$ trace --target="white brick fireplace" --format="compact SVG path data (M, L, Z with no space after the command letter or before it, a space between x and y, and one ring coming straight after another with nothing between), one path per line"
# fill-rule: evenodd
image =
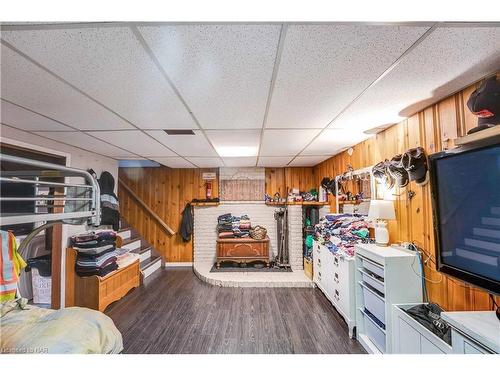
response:
M226 213L230 213L234 216L240 216L246 213L250 218L253 227L257 225L263 226L267 229L270 240L270 248L271 260L277 252L277 226L274 217L274 213L279 208L274 206L268 206L262 202L226 202L216 206L195 206L194 211L194 263L214 263L216 259L216 244L217 234L216 229L217 221L217 217ZM302 255L302 211L301 206L289 206L288 210L289 214L289 236L290 262L293 270L299 270L303 269Z

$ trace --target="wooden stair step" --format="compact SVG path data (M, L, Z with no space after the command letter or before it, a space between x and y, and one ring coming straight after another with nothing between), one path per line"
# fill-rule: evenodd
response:
M152 254L152 247L150 246L145 245L140 248L132 250L131 252L134 253L138 254L140 257L140 261L142 262L150 258Z
M143 278L146 278L156 271L156 270L161 268L161 257L157 256L151 256L151 257L145 260L140 263L140 268L142 275L143 273Z

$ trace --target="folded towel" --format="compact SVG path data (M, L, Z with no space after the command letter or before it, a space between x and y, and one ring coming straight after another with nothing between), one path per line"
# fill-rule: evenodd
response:
M139 254L133 253L127 253L123 255L117 260L118 269L121 269L126 267L138 260L140 259L140 258Z

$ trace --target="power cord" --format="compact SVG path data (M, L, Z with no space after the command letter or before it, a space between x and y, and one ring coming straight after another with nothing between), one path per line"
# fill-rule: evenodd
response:
M427 280L430 283L436 284L440 284L443 279L442 274L439 281L431 280L425 277L424 265L431 259L430 254L425 261L423 260L424 256L424 252L418 246L413 243L409 243L408 245L417 255L413 260L411 266L412 271L419 277L421 278L424 302L429 302L428 293L426 283ZM415 258L417 258L419 263L420 269L420 273L416 273L418 272L414 269Z
M438 281L429 279L425 277L424 269L423 267L430 261L435 264L435 262L430 254L427 255L427 259L423 260L424 253L421 248L419 248L416 244L412 243L407 244L419 255L418 257L419 261L421 264L421 273L419 274L416 272L413 266L415 261L415 259L413 260L412 265L412 269L415 274L425 280L431 283L435 284L439 284L443 281L443 276L444 275L440 274L440 278Z

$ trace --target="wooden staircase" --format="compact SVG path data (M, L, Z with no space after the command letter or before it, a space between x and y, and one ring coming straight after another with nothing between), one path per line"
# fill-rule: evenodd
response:
M124 219L120 219L121 228L118 232L118 235L123 239L122 248L127 248L133 253L139 254L140 258L140 269L143 281L148 277L158 271L162 266L162 259L158 252L133 228L128 225Z

